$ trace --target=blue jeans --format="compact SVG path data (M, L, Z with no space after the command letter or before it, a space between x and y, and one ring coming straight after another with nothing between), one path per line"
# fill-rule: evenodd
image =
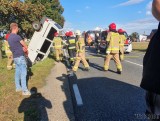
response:
M24 56L21 56L17 58L14 58L15 66L16 64L15 73L15 82L16 88L17 90L21 90L22 88L22 91L27 91L28 90L27 87L26 81L27 71L27 67L26 60Z

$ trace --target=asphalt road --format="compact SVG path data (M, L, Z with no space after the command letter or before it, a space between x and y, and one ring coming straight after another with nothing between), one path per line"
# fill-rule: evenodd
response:
M75 103L74 106L76 121L133 121L140 120L145 121L146 119L145 114L144 116L145 108L145 102L144 98L145 94L144 90L139 87L142 76L142 64L144 53L145 52L134 52L125 55L125 59L122 63L123 67L123 71L121 75L117 74L116 71L117 70L113 60L111 60L110 65L110 69L107 73L103 71L104 59L104 55L97 55L95 52L94 48L91 48L91 49L87 51L86 57L89 58L90 63L90 67L91 67L89 72L83 71L83 65L80 66L79 69L76 74L78 79L76 83L77 83L83 104L82 106L77 106ZM76 101L73 102L76 103Z

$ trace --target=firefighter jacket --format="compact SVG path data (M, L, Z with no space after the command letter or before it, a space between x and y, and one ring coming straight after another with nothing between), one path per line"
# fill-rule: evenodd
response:
M120 44L121 40L119 34L120 33L113 32L109 32L107 36L107 41L106 39L107 43L109 43L108 47L106 51L109 51L111 53L119 53L120 49Z
M11 50L10 49L10 45L9 47L8 41L5 40L5 52L8 56L8 54L12 54Z
M54 48L57 49L62 49L63 45L63 42L61 37L54 37L53 44Z
M76 49L76 38L74 37L68 37L67 39L68 49Z
M81 53L85 52L85 45L84 38L80 37L76 43L76 45L77 53Z
M120 52L122 52L123 54L124 44L126 40L126 37L122 34L120 34Z

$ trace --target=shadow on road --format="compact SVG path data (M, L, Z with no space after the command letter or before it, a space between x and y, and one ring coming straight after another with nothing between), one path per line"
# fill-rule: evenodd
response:
M89 55L97 57L105 58L105 54L101 53L98 54L94 53L89 53Z
M100 71L103 71L104 70L102 66L99 66L99 65L95 63L89 62L90 67L92 67Z
M49 121L48 116L46 109L46 108L50 108L48 109L52 108L52 106L51 102L43 97L42 94L37 92L37 88L35 87L34 86L31 90L33 93L34 91L34 94L27 98L24 98L21 103L19 107L18 108L18 112L20 113L24 113L24 120L22 121Z
M83 106L79 107L76 107L75 110L76 121L89 120L95 120L106 121L111 120L109 121L114 121L123 120L121 121L138 120L145 121L145 114L144 116L145 108L144 92L141 88L122 82L117 80L104 77L96 77L92 78L88 78L80 79L77 81L78 85L83 102Z
M110 69L107 70L113 73L116 73L117 75L117 71L114 71Z

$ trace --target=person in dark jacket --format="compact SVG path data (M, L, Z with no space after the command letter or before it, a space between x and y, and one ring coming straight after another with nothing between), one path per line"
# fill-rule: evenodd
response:
M68 33L67 43L68 45L68 51L70 58L70 62L73 63L74 63L76 56L76 36L75 38L72 31L71 31L69 32Z
M152 120L156 120L159 121L160 119L160 22L159 25L157 33L152 37L152 38L150 42L146 53L144 57L143 64L143 75L142 80L140 86L144 89L146 90L146 103L147 105L146 116ZM152 9L152 13L155 18L159 21L160 21L160 0L153 0Z

